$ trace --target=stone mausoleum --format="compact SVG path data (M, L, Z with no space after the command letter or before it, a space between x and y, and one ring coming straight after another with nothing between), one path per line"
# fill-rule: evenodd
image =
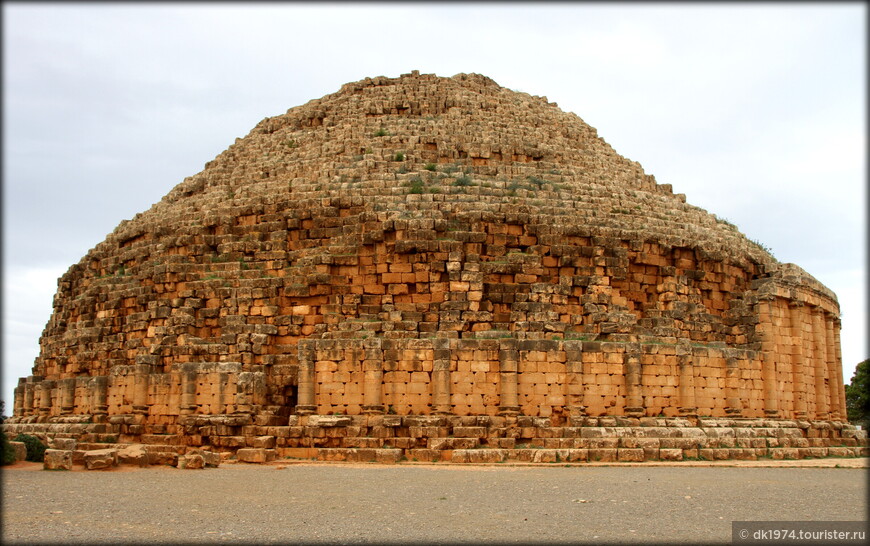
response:
M476 73L444 78L415 72L396 78L369 78L265 120L146 211L123 223L62 276L31 376L20 379L6 431L31 433L78 452L137 442L154 452L208 449L254 461L290 457L342 460L554 461L847 456L867 454L866 435L846 422L839 339L839 310L836 295L796 265L780 263L731 224L697 207L616 152L588 124L544 98L511 91Z

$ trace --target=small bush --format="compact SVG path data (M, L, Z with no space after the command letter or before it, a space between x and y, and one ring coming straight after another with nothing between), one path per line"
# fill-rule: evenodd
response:
M424 169L428 171L434 171L436 170L436 166L435 164L430 162L431 163L427 163L424 165Z
M528 178L530 182L531 183L535 185L539 188L541 188L545 182L546 181L542 179L535 176L529 176Z
M34 462L44 462L44 453L47 447L46 445L35 436L24 434L18 434L13 441L22 442L26 445L26 460Z
M388 132L383 127L379 129L374 133L375 138L376 137L380 137L387 136Z
M15 454L5 433L0 432L0 442L2 442L2 446L0 446L0 449L2 449L2 458L0 458L0 464L5 465L13 464L15 461Z
M459 187L469 186L471 183L471 178L467 176L462 176L458 178L453 182L454 187L455 186L461 186Z
M423 191L423 180L419 177L414 177L410 182L410 193L415 194L421 194Z
M403 153L401 152L397 152L394 157L394 161L399 162L404 161L405 157Z

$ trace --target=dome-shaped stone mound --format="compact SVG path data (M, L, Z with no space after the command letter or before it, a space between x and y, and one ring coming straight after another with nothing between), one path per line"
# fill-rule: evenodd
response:
M595 424L594 418L769 417L842 421L845 416L839 345L838 304L830 291L793 264L781 264L732 225L693 205L613 150L582 120L542 98L511 91L476 73L445 78L415 72L395 79L380 77L344 85L340 91L266 119L151 208L119 226L62 277L32 376L19 381L12 423L92 421L112 424L127 442L172 437L182 444L217 448L310 449L314 447L444 449L449 426L504 431ZM331 423L364 428L381 441L363 442L365 434L306 435ZM507 445L523 435L487 432L492 444Z

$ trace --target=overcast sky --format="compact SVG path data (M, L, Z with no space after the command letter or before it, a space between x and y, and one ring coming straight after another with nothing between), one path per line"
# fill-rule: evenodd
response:
M415 69L443 76L474 72L488 76L504 87L543 96L581 117L621 154L639 163L661 183L669 183L692 203L736 224L747 236L770 247L778 260L798 264L838 294L842 313L842 351L845 382L850 380L856 364L867 357L866 331L866 8L864 3L726 4L571 3L261 4L63 4L3 2L3 398L9 416L16 378L30 374L42 329L50 316L57 278L124 220L146 209L265 118L337 90L345 83L379 75L395 77Z

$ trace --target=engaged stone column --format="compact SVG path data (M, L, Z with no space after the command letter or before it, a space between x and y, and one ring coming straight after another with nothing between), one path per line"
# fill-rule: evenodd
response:
M314 340L302 340L298 342L298 361L299 365L298 372L298 402L296 408L296 414L301 415L307 415L315 413L317 409L315 402L315 374L313 356L313 348Z
M134 414L148 414L148 403L147 405L150 371L150 366L141 364L134 365L134 376L133 401L132 408Z
M75 378L67 378L59 381L60 391L60 404L61 414L72 414L75 406L74 404L75 392Z
M27 416L36 414L34 407L35 393L35 387L32 381L32 377L25 382L24 389L24 401L23 408L24 412L23 415Z
M194 366L186 363L182 365L182 381L180 410L179 411L181 415L195 414L197 408L196 401L196 394L198 378L198 373Z
M792 380L794 395L794 418L803 420L807 418L807 406L805 380L806 370L804 363L803 342L802 311L803 302L790 302L789 307L790 329L792 341Z
M88 386L91 396L91 413L95 415L108 415L108 406L107 402L108 396L108 376L98 376L90 379Z
M829 379L828 383L829 391L829 404L830 418L836 421L840 421L843 417L845 413L845 409L839 405L840 399L839 392L842 387L842 373L838 373L838 369L836 360L834 329L833 325L835 317L829 313L824 313L826 361L827 374Z
M641 366L639 354L626 352L624 355L624 369L626 385L626 406L624 410L625 415L629 417L641 417L644 415L643 398L643 393L641 379Z
M815 370L815 389L816 411L816 419L825 420L829 419L829 409L828 398L829 394L826 385L826 365L825 332L823 318L821 309L812 313L813 323L813 335L814 355L813 359Z
M436 338L434 341L434 359L432 377L433 399L433 414L440 415L448 415L452 413L452 409L450 389L450 351L448 338Z
M362 412L366 414L384 414L384 406L382 398L383 384L383 353L381 339L363 340L363 345L365 349L365 359L362 364L364 374L363 399Z
M727 406L725 410L726 414L731 417L741 417L743 412L743 407L739 392L740 380L740 372L739 359L735 357L726 357L726 376L725 380L726 394L726 402Z
M26 397L27 389L27 378L21 377L18 381L18 385L15 390L14 397L15 402L14 413L15 416L19 417L27 415L28 408L26 403L27 395Z
M14 399L13 416L18 417L24 415L24 398L26 379L24 378L19 378L18 383L13 392Z
M39 402L39 416L50 416L52 404L51 396L51 392L55 385L55 381L42 381L38 384Z
M505 339L500 341L499 359L500 396L499 415L507 416L518 415L520 411L518 399L518 392L517 377L519 353L516 349L516 339Z
M693 417L697 416L697 410L694 387L694 369L690 354L677 354L677 360L679 371L679 405L678 410L681 416L688 417Z
M584 394L585 385L583 364L582 359L582 341L564 341L567 362L566 395L567 407L569 417L584 417L586 413Z
M759 323L757 327L761 334L762 370L762 377L764 389L764 413L769 418L775 418L779 416L778 397L778 391L776 381L776 346L773 334L772 305L773 297L759 301Z
M841 417L845 422L847 419L847 415L845 393L843 382L842 369L842 363L840 339L840 332L841 322L838 317L834 317L833 324L834 341L835 361L836 366L835 373L838 384L838 394L840 402L841 413Z

